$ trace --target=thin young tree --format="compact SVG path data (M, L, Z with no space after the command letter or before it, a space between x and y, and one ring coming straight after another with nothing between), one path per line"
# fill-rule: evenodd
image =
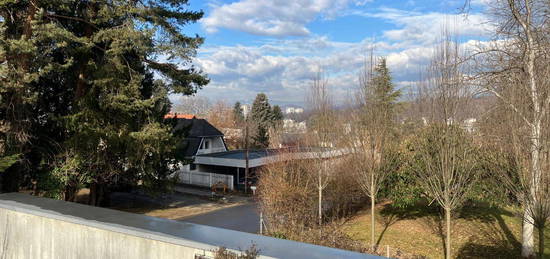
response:
M353 114L350 123L347 146L354 158L354 169L358 181L364 193L370 198L371 212L371 245L374 250L376 245L375 230L375 206L378 193L389 172L383 166L389 157L386 153L386 149L389 145L395 125L394 124L398 99L400 95L400 91L394 88L389 70L387 67L385 58L379 58L376 65L371 53L370 63L366 62L360 74L359 83L360 81L358 107Z
M475 149L472 143L471 136L466 133L458 125L467 115L461 113L473 97L473 90L467 82L466 77L468 67L464 60L463 50L448 28L444 28L440 42L434 50L433 57L426 74L426 86L431 104L431 116L428 127L423 130L420 136L420 143L416 144L416 162L412 166L426 195L435 201L444 210L446 226L445 251L446 258L451 258L451 228L452 212L461 207L477 178L477 172L473 155Z
M331 177L329 170L329 164L324 155L326 150L333 148L335 143L336 129L334 126L334 116L332 108L332 102L328 87L328 81L320 69L313 79L309 89L308 97L306 101L310 107L312 114L308 128L309 132L307 141L310 145L322 148L319 152L312 152L315 154L317 177L318 205L318 223L322 226L323 218L323 191L329 184Z
M418 182L426 195L428 197L434 201L444 210L446 230L445 233L445 258L451 258L451 240L452 216L454 211L462 206L467 197L470 190L477 179L477 172L475 160L475 148L472 143L471 137L459 127L455 125L448 125L440 123L434 123L423 129L418 141L415 145L416 149L414 161L411 166L419 180Z

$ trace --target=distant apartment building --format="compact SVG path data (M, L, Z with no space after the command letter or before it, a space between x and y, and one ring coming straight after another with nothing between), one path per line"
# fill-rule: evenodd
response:
M468 118L464 120L463 120L461 124L460 121L458 125L464 129L466 131L471 133L475 131L476 129L477 119L475 118ZM455 119L451 117L447 120L447 124L450 125L456 125L456 123ZM424 126L426 126L430 124L429 120L425 117L421 117L421 119L423 123Z

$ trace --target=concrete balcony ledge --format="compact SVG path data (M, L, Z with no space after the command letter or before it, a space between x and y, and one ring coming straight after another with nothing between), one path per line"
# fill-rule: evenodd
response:
M213 251L222 246L235 251L246 250L253 242L260 251L261 258L364 258L373 259L381 257L326 247L279 239L258 235L201 225L179 221L158 218L44 198L18 193L0 194L0 257L5 258L195 258L199 255L211 256Z

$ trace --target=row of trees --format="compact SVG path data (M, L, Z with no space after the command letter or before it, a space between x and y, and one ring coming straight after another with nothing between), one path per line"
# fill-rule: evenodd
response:
M478 133L468 132L454 121L459 119L460 103L467 105L459 96L453 94L460 85L454 85L449 81L442 83L433 77L434 83L429 90L430 96L418 97L417 102L430 102L433 116L427 119L420 114L414 117L401 118L403 107L410 104L398 102L401 92L395 89L384 58L372 58L360 72L360 87L354 107L344 111L333 110L327 81L319 77L312 81L309 102L313 111L304 143L322 148L312 160L277 163L267 168L260 179L260 197L262 208L276 234L304 241L316 241L321 244L376 253L379 240L376 231L376 203L381 199L391 199L396 207L414 206L422 200L434 202L443 210L446 224L446 256L451 257L451 229L452 213L469 200L478 200L487 198L471 190L486 187L479 185L478 179L487 178L490 173L510 168L510 163L499 163L493 166L493 151L481 150ZM326 223L349 215L359 204L366 201L370 202L371 224L371 246L365 249L350 241L331 244L302 234L312 233L311 229L327 230L341 238L341 233L327 227ZM452 68L440 63L438 53L452 54L451 49L441 52L437 49L430 69L446 75L441 80L452 73ZM449 48L457 45L444 38L441 48ZM327 159L327 153L334 152L339 158ZM317 224L312 224L313 217L317 217ZM489 197L496 200L496 194ZM343 185L345 190L340 192Z
M375 215L375 203L382 197L391 199L396 206L407 206L424 200L441 208L445 221L445 234L446 258L452 258L452 218L467 202L482 200L504 205L514 204L521 208L522 227L522 256L534 257L534 228L538 230L538 256L542 258L544 249L544 229L550 215L549 146L550 72L549 6L548 1L506 0L495 2L490 14L496 29L493 40L466 49L464 44L457 40L448 28L443 31L438 45L434 48L431 62L424 68L412 100L398 104L400 92L395 90L384 59L369 58L359 77L360 87L357 101L345 112L333 110L326 80L319 76L312 82L310 109L314 111L308 127L311 144L322 147L335 147L350 152L341 158L355 174L356 184L370 200L372 220L371 245L376 246ZM339 203L333 199L323 206L323 193L329 191L338 174L333 164L321 156L315 159L317 166L303 166L302 171L310 171L316 178L300 182L296 188L309 188L317 190L316 194L287 197L309 203L307 213L318 216L318 225L323 225L327 208ZM273 177L259 186L274 189L266 185L295 179L285 175L288 179ZM273 209L272 197L261 191L265 210ZM472 108L483 101L485 105Z
M268 98L264 93L259 93L256 97L249 113L245 115L243 108L240 102L236 102L233 108L233 117L237 127L247 132L244 137L250 136L252 142L251 148L268 148L270 145L270 131L272 136L281 129L284 116L279 105L270 106Z
M191 94L208 83L207 77L189 63L196 49L204 41L201 37L183 35L181 27L200 19L204 13L187 10L187 1L97 1L26 0L24 1L0 1L0 164L1 192L17 191L21 186L31 188L36 193L74 201L76 191L83 186L90 187L89 203L93 205L105 204L109 188L117 182L135 185L138 181L149 187L156 188L166 186L158 181L167 179L168 165L176 159L175 150L176 137L163 117L170 109L169 93ZM155 80L153 75L163 79Z

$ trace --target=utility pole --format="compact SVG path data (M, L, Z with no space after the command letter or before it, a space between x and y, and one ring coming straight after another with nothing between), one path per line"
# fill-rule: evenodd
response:
M249 124L248 115L245 121L245 193L247 193L248 188L248 184L249 166Z

